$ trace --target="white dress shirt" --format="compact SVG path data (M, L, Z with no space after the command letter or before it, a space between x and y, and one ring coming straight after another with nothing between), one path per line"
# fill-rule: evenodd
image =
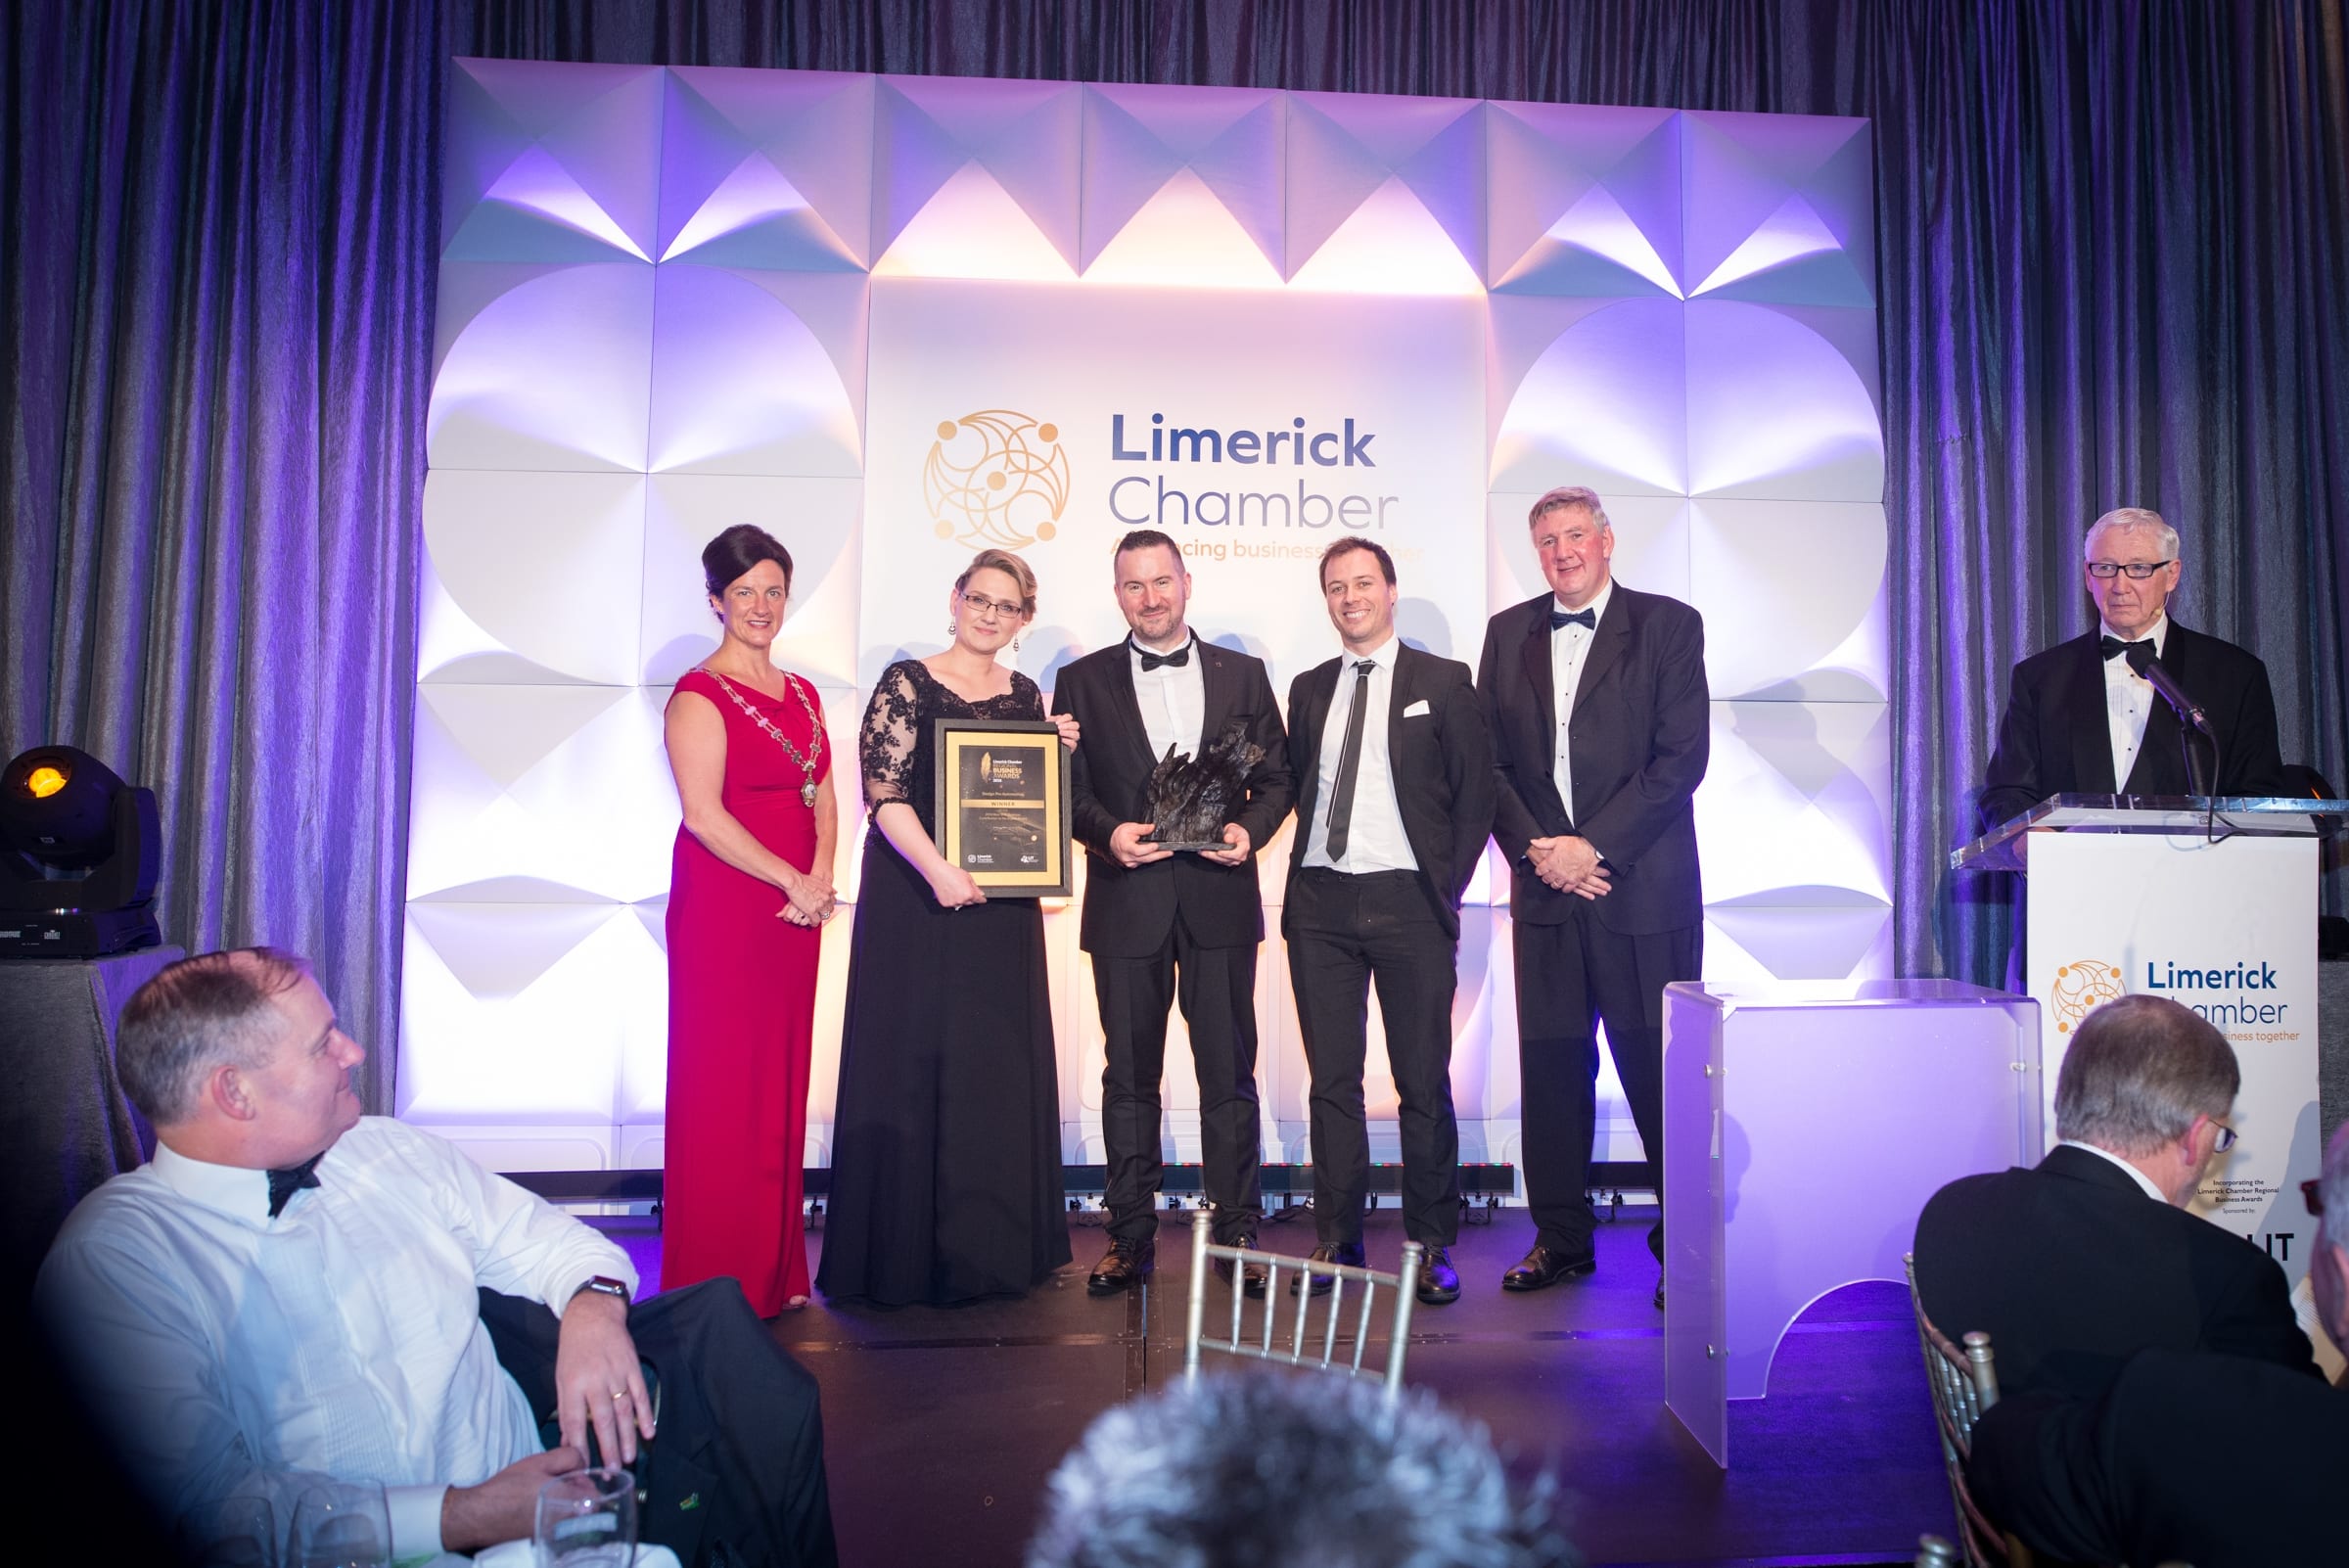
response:
M1200 754L1204 714L1203 659L1195 633L1189 635L1190 657L1182 667L1162 665L1145 672L1141 665L1142 646L1129 636L1128 648L1137 705L1151 746L1153 761L1164 759L1170 746L1195 758ZM1148 650L1154 654L1174 650Z
M1325 719L1318 758L1317 806L1304 866L1335 869L1350 874L1417 869L1400 812L1389 752L1389 728L1395 668L1400 642L1392 636L1379 648L1367 654L1347 653L1341 661L1335 693ZM1327 835L1349 714L1356 686L1364 681L1366 706L1345 856L1333 862L1327 852ZM1364 659L1373 663L1373 670L1365 676L1355 668Z
M2087 1142L2071 1139L2062 1139L2059 1146L2078 1149L2096 1155L2127 1173L2145 1193L2157 1201L2168 1204L2170 1200L2144 1173L2129 1161L2110 1151Z
M2152 702L2157 699L2152 685L2132 669L2125 654L2103 661L2103 673L2116 793L2126 792L2127 782L2142 745ZM2163 649L2167 628L2166 614L2141 638L2124 640L2151 640L2157 660ZM2099 623L2099 635L2118 636L2110 627Z
M561 1308L595 1274L636 1281L621 1248L512 1182L483 1170L448 1142L386 1118L366 1118L343 1136L317 1166L318 1188L298 1190L275 1221L268 1216L267 1173L190 1160L160 1144L152 1162L107 1182L75 1208L44 1261L35 1300L74 1377L117 1443L127 1466L170 1520L234 1495L266 1498L282 1535L304 1486L317 1475L387 1486L395 1557L437 1553L443 1490L475 1484L542 1447L522 1391L499 1365L478 1313L477 1284Z
M1611 578L1584 608L1594 613L1594 625L1589 629L1575 623L1553 629L1549 635L1556 723L1552 773L1570 819L1574 818L1575 811L1569 739L1569 725L1580 680L1598 622L1602 622L1613 591ZM1553 597L1552 608L1563 612L1567 607ZM1575 829L1579 835L1582 826L1577 819Z

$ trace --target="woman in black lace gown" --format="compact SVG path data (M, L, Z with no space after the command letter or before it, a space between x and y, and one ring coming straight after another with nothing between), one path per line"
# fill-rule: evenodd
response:
M1044 718L1036 685L995 658L1035 615L1036 578L1016 554L985 550L958 579L949 601L954 641L936 657L896 662L881 676L860 728L860 772L874 830L867 836L852 933L824 1247L816 1283L827 1298L882 1305L949 1304L1022 1293L1070 1261L1060 1153L1058 1086L1040 911L1036 899L988 899L969 875L945 860L935 846L932 721L941 716ZM1076 744L1074 720L1062 718L1064 744Z

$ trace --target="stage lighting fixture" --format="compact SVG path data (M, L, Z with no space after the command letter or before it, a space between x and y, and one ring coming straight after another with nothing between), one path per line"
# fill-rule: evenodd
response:
M160 820L154 792L126 784L96 759L69 746L47 746L24 752L0 770L0 957L87 958L160 945L161 933L152 906L161 859Z

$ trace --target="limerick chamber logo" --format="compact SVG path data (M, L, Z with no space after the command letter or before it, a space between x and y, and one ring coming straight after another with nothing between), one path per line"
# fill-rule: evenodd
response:
M2070 1032L2096 1007L2124 993L2119 966L2094 960L2073 962L2056 969L2048 999L2058 1035Z
M1010 410L990 408L940 423L923 466L923 488L937 535L973 547L1020 548L1054 536L1070 491L1069 468L1057 425Z

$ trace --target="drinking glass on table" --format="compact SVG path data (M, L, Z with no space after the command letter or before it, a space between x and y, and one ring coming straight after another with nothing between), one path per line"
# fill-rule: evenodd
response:
M303 1491L296 1505L290 1543L291 1568L388 1568L392 1560L388 1507L384 1488L378 1483L322 1482Z
M541 1486L536 1502L533 1539L538 1568L631 1568L637 1540L636 1480L627 1469L610 1466L581 1469L550 1480Z
M276 1562L281 1542L270 1502L263 1497L233 1497L198 1506L183 1517L176 1533L182 1560L208 1568L268 1568Z

